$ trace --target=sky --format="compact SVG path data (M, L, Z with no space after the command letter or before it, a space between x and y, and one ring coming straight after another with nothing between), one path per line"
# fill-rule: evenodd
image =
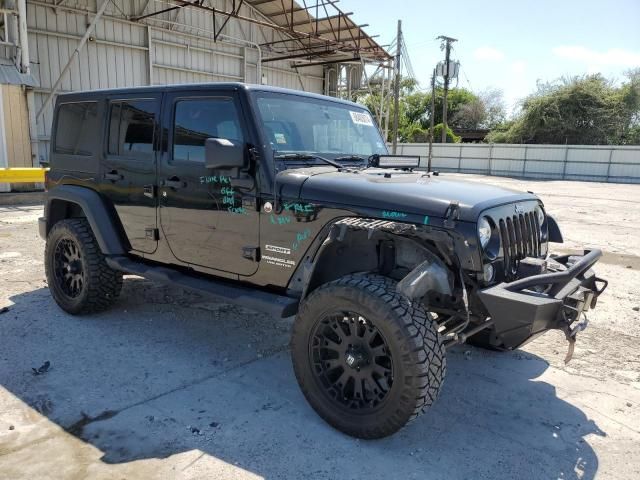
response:
M458 39L451 57L461 62L460 86L479 92L488 88L497 88L503 91L508 110L512 113L519 100L536 90L536 80L549 81L563 77L599 72L607 77L619 81L624 80L624 72L640 65L640 0L486 0L482 1L464 0L449 2L425 0L341 0L337 5L345 12L353 12L352 19L358 24L370 24L364 30L371 35L380 34L376 41L383 45L391 43L395 37L398 19L402 20L403 34L413 68L422 88L428 89L432 67L445 57L436 36L445 35Z

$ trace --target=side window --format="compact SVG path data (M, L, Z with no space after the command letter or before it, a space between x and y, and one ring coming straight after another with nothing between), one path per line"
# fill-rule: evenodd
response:
M91 156L95 148L93 134L98 128L97 102L79 102L60 105L57 116L54 149L55 153L71 155Z
M173 161L185 161L204 162L205 156L205 142L207 138L223 138L233 141L245 141L237 108L233 100L229 98L221 98L209 99L195 98L193 99L179 100L175 105L175 110L173 136Z
M153 137L154 133L156 100L128 100L111 102L110 107L108 143L108 153L112 155L129 156L144 158L150 158L153 151Z

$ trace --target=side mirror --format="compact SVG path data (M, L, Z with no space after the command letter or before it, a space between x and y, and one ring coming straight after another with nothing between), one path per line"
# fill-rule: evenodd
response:
M205 167L213 169L228 168L240 168L245 166L245 152L246 150L244 142L235 142L222 138L208 138L205 142Z

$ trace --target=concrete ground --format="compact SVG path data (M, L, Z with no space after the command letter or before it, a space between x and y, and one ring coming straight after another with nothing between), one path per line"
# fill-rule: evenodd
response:
M596 245L607 251L597 271L611 282L587 330L579 336L573 362L563 365L566 344L561 333L550 332L516 352L500 354L464 346L450 350L448 376L437 405L395 436L377 441L358 441L332 430L310 409L295 383L287 346L291 323L128 276L122 296L113 310L97 315L76 318L63 313L51 300L44 277L42 257L43 245L37 234L38 206L0 206L0 308L9 307L0 317L0 479L251 478L401 479L410 478L563 478L640 478L640 275L640 186L548 181L540 182L472 176L463 176L476 181L508 185L537 192L560 223L567 240L563 250ZM47 360L51 366L45 374L31 373Z

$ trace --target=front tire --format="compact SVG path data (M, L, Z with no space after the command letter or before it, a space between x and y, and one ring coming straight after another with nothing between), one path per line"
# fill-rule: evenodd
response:
M377 275L349 275L317 288L307 297L302 304L294 325L291 343L291 352L295 374L303 393L316 412L333 427L351 436L367 439L381 438L393 434L433 404L439 394L446 371L445 351L432 318L418 303L411 304L406 298L396 292L396 281Z
M45 271L50 291L55 301L62 309L71 314L85 314L104 310L114 303L122 288L122 273L112 269L108 266L87 220L83 218L74 218L60 221L53 226L48 234L45 250Z

